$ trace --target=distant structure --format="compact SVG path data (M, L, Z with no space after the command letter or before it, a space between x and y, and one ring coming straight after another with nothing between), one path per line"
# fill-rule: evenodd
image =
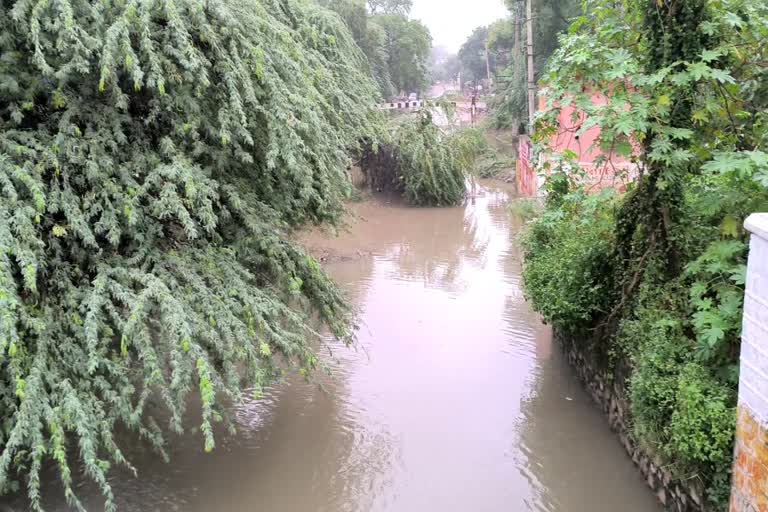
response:
M395 113L404 112L402 113L414 112L420 109L425 108L431 109L433 116L433 121L442 128L455 129L472 125L487 114L487 102L476 100L474 105L470 99L462 97L455 101L447 102L451 105L452 109L447 109L439 108L440 102L434 99L425 100L395 101L383 103L378 105L379 110L390 111Z
M384 110L401 110L416 109L420 108L425 105L426 102L423 100L403 100L401 101L395 101L379 104L379 109Z
M600 126L593 126L579 134L587 115L579 111L572 105L560 109L558 120L559 131L549 140L548 146L553 154L569 151L576 155L576 160L573 164L585 172L585 184L588 190L599 190L605 188L625 189L628 183L637 179L637 165L630 159L614 153L606 153L594 144L600 134ZM551 158L546 154L542 154L533 162L532 145L529 136L521 135L519 139L517 177L518 192L522 195L531 197L541 195L545 177L539 173ZM605 96L596 92L591 99L595 105L606 104ZM539 97L539 110L546 110L546 97ZM633 151L635 156L640 155L640 147L636 144Z

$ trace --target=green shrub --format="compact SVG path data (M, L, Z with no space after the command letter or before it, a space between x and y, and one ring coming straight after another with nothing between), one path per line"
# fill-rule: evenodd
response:
M471 165L479 149L479 145L475 137L463 137L458 145L451 144L451 138L445 135L433 121L429 111L422 111L417 119L402 124L395 132L394 141L397 152L401 178L405 197L413 205L444 206L457 204L463 200L466 194L465 173L466 166Z
M607 311L615 296L610 279L613 273L612 247L613 243L613 218L612 214L614 199L611 193L589 196L581 192L575 192L563 197L558 208L548 208L539 218L532 222L523 240L525 254L524 273L526 295L547 322L564 331L571 333L579 332L588 327L596 316Z
M637 320L628 321L623 324L620 337L623 345L635 344L627 349L632 351L632 359L634 370L630 380L629 393L636 436L647 445L658 449L664 444L665 431L676 409L678 381L679 374L689 360L692 347L691 341L682 333L682 322L659 311L650 311Z
M525 222L531 221L539 217L543 212L541 203L538 199L526 198L518 198L510 203L509 209L512 214Z
M473 175L477 174L477 165L480 159L488 153L490 149L488 143L482 130L475 128L465 128L460 130L448 137L448 142L454 151L459 164L465 173Z
M361 167L370 186L377 191L387 190L400 192L409 203L420 206L446 206L458 204L465 198L467 179L494 177L512 166L509 160L490 147L483 131L478 128L463 128L451 133L442 129L433 122L432 110L423 109L414 115L409 114L390 119L390 140L376 148L368 147L360 159ZM450 106L443 104L435 108L446 108L447 116L451 117Z
M667 451L669 455L694 465L703 464L711 464L717 469L731 465L735 418L735 403L733 390L720 385L707 369L697 363L688 363L681 371L678 381L676 407L670 423Z
M638 163L639 172L615 213L615 226L602 241L594 235L600 228L580 226L579 215L600 224L571 204L573 183L583 171L569 149L549 156L546 211L528 232L530 262L526 264L526 289L538 310L560 329L602 337L589 347L632 360L629 392L636 436L675 469L679 477L702 479L707 495L706 509L725 510L727 503L744 290L747 237L742 227L747 214L768 208L768 155L765 151L768 104L766 67L755 55L765 57L768 28L768 3L740 0L675 2L679 9L659 10L656 2L595 0L584 4L585 16L576 19L545 72L547 107L536 115L536 151L551 152L551 138L563 135L562 117L573 106L583 118L579 132L599 126L599 137L592 143L607 155L614 152ZM594 248L615 256L613 274L595 263ZM603 93L604 101L594 101L597 90Z
M371 186L378 190L393 190L401 193L409 203L420 206L448 206L460 203L466 195L465 166L471 162L478 151L477 142L473 137L462 136L461 143L456 144L433 122L431 113L427 110L422 110L415 116L408 116L391 120L391 140L376 149L369 149L361 160L361 166Z
M637 318L623 321L618 338L619 345L631 356L633 371L629 384L629 394L635 435L642 444L669 462L679 478L699 477L704 484L710 503L723 506L727 503L735 426L735 389L728 381L724 382L699 362L695 348L696 342L688 334L688 319L679 306L686 301L685 288L673 282L664 293L655 292L650 308L639 306ZM639 293L647 298L649 287ZM669 296L676 296L675 304L670 303Z
M720 507L727 502L735 425L735 385L732 357L725 356L737 337L737 321L741 313L741 302L730 298L743 296L743 243L739 240L704 240L713 230L701 229L690 231L688 243L694 258L679 277L670 280L666 277L663 259L652 255L645 262L633 297L617 310L623 294L614 284L622 269L615 268L614 209L622 199L611 194L589 195L579 191L567 192L564 183L551 179L546 207L528 226L523 238L525 254L524 275L526 295L548 323L564 333L589 336L615 311L619 329L602 340L600 350L631 363L628 391L634 434L640 443L668 463L678 478L698 477L703 482L709 503ZM721 315L727 327L721 337L727 350L718 350L722 357L713 357L701 350L703 336L719 325L716 315Z
M459 130L448 137L447 142L453 149L465 174L473 178L496 178L514 167L514 160L498 151L488 143L484 129L471 127Z

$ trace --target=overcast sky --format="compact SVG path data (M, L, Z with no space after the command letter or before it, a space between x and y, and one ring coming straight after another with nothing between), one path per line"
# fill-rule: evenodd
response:
M444 46L455 53L475 28L479 26L486 25L509 14L502 0L414 0L411 16L425 23L431 31L434 46Z

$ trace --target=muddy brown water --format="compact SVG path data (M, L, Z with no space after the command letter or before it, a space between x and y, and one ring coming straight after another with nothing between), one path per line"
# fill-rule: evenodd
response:
M133 454L140 478L117 474L112 481L120 511L347 512L367 511L544 512L644 512L661 510L624 451L552 343L551 334L525 302L521 289L521 261L516 236L521 226L508 212L509 193L491 185L483 195L464 207L444 209L413 209L380 198L353 205L358 219L337 239L312 234L304 238L313 251L327 257L326 267L359 308L362 321L357 350L337 347L328 359L335 372L323 389L295 378L270 389L263 400L243 403L235 409L238 431L234 436L219 434L217 450L205 455L199 436L192 433L171 441L169 465L148 451ZM104 509L97 491L86 487L81 490L87 510ZM63 503L49 493L48 510L67 510Z

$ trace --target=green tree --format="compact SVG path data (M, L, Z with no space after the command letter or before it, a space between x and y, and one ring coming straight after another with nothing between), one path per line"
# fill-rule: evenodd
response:
M559 36L565 32L571 24L582 12L582 2L578 0L533 0L534 36L534 53L536 80L540 77L553 53L559 46ZM515 1L519 3L519 0L506 0L509 6ZM586 8L590 8L589 2Z
M459 50L458 56L462 66L462 70L466 79L475 81L476 82L487 77L486 57L487 44L489 39L489 31L488 27L478 27L473 32ZM495 74L495 62L490 62L491 68L491 72Z
M412 20L401 14L377 14L370 19L371 23L379 27L384 35L384 50L387 57L389 76L395 91L406 93L423 91L430 83L429 69L429 61L431 53L432 41L429 30L420 21Z
M315 261L289 240L288 229L304 222L336 221L348 193L347 154L362 139L377 140L380 115L371 107L377 95L360 50L339 18L307 0L253 0L116 2L4 0L0 6L0 316L0 493L25 485L33 508L40 509L40 472L46 460L55 463L69 504L79 509L71 471L77 466L103 490L107 511L114 508L108 472L112 465L129 467L114 430L128 429L163 453L164 431L180 432L190 393L199 393L202 405L201 431L206 451L215 448L212 423L227 418L221 399L236 401L245 387L259 389L291 367L308 373L319 364L315 354L317 317L339 338L350 337L350 313L341 295Z
M516 43L515 38L515 24L508 19L502 19L495 22L489 26L488 35L488 45L495 65L494 70L496 74L511 63L512 52L515 48Z
M370 72L377 83L382 96L387 100L400 92L420 91L429 84L429 60L431 48L431 36L427 28L419 22L408 18L411 0L386 0L369 2L370 14L366 9L365 0L320 0L320 3L339 14L351 31L356 42L367 58Z
M320 0L321 4L339 14L351 31L355 41L366 56L369 71L378 85L382 98L391 98L395 93L395 88L391 81L386 33L381 26L370 22L370 15L367 10L365 0Z
M412 8L413 0L369 0L367 1L371 14L393 14L408 15Z
M360 47L365 51L365 42L367 37L369 13L368 13L365 0L317 0L321 5L337 13L345 23L351 32L353 37Z
M498 63L499 70L498 74L497 99L493 106L495 123L500 127L511 127L528 118L527 89L526 13L524 0L507 0L506 3L511 13L510 17L493 26L490 34L491 46L499 46L497 53L506 54ZM558 47L560 37L581 12L582 1L578 0L532 0L534 40L534 80L539 81L552 54ZM586 5L588 9L593 5L589 1ZM516 33L519 39L519 45L515 38Z

